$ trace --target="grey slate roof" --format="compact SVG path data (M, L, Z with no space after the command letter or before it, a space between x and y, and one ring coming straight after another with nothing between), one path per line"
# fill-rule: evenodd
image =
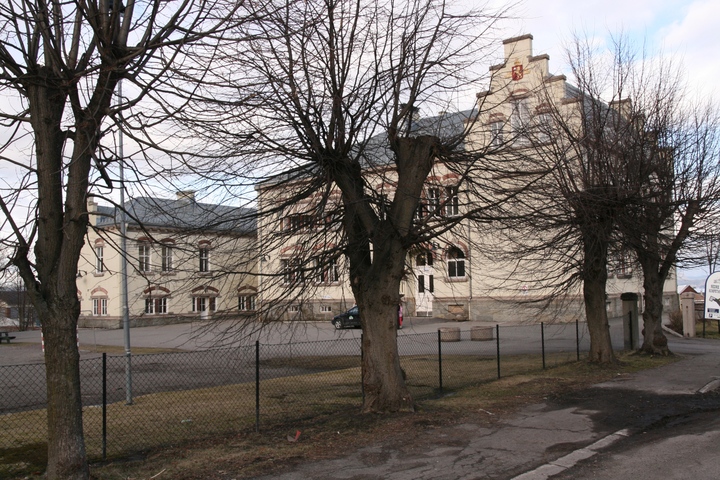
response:
M474 110L466 110L435 116L416 119L411 122L411 136L431 135L436 136L445 141L452 141L457 139L464 133L465 123L478 112ZM357 158L363 169L393 165L394 159L393 154L388 144L387 135L383 133L369 138L364 150ZM317 174L320 166L311 162L304 164L273 175L259 182L259 185L269 186L291 181L301 180ZM464 143L460 141L457 148L464 149Z
M148 197L139 197L126 202L127 218L128 226L141 226L145 228L167 228L179 230L186 232L210 232L245 235L254 235L256 231L256 213L254 209L196 202L190 199L167 199ZM121 219L122 212L119 208L99 206L96 227L115 226Z

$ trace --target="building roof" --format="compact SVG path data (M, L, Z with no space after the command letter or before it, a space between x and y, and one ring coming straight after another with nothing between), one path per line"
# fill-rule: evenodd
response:
M413 119L409 124L410 136L418 136L427 135L436 136L449 143L457 142L457 149L462 150L464 146L463 137L466 123L478 112L474 110L466 110L457 112L447 113L431 117ZM368 170L373 168L394 166L393 152L390 148L386 134L382 133L369 138L365 144L363 151L358 154L357 147L354 153L363 170ZM313 162L308 163L291 168L271 176L260 182L258 186L273 186L286 182L301 181L319 173L319 166Z
M148 228L167 228L191 232L204 232L209 231L223 233L245 235L254 235L256 231L256 210L248 208L196 202L191 194L177 199L168 199L149 197L139 197L126 202L127 220L129 226ZM122 213L119 208L113 207L98 206L96 227L114 226L121 218Z

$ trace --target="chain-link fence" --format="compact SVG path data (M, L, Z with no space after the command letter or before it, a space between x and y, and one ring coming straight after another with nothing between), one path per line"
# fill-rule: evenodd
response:
M361 338L344 338L335 340L309 343L263 344L236 348L188 352L136 355L131 356L131 377L127 373L128 359L122 355L82 360L80 365L86 445L90 458L116 457L149 448L233 432L259 430L344 411L357 411L362 403ZM410 391L415 399L429 399L445 391L487 382L500 377L529 372L577 360L590 346L585 324L574 324L459 328L443 328L436 333L399 335L397 340L403 368ZM45 365L0 366L0 412L3 422L0 432L0 451L45 444L47 435L46 418ZM615 346L622 348L622 324L610 327Z

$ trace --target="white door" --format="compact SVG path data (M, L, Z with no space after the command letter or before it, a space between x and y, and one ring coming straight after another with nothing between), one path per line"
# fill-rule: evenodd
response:
M434 285L434 271L432 254L429 250L419 254L415 257L416 297L416 315L421 316L431 316L433 307Z

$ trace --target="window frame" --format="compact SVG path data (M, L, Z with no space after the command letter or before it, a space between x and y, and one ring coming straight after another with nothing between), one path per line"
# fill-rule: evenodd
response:
M161 259L161 271L166 273L173 271L173 247L170 245L162 244L160 253Z
M95 254L96 258L95 267L95 273L100 274L105 273L104 256L104 246L100 245L95 245Z
M151 272L151 249L149 244L145 243L141 243L137 245L138 249L138 271L143 272Z
M454 246L449 248L446 255L447 273L449 280L462 280L467 278L466 263L467 257L464 251L458 247Z

